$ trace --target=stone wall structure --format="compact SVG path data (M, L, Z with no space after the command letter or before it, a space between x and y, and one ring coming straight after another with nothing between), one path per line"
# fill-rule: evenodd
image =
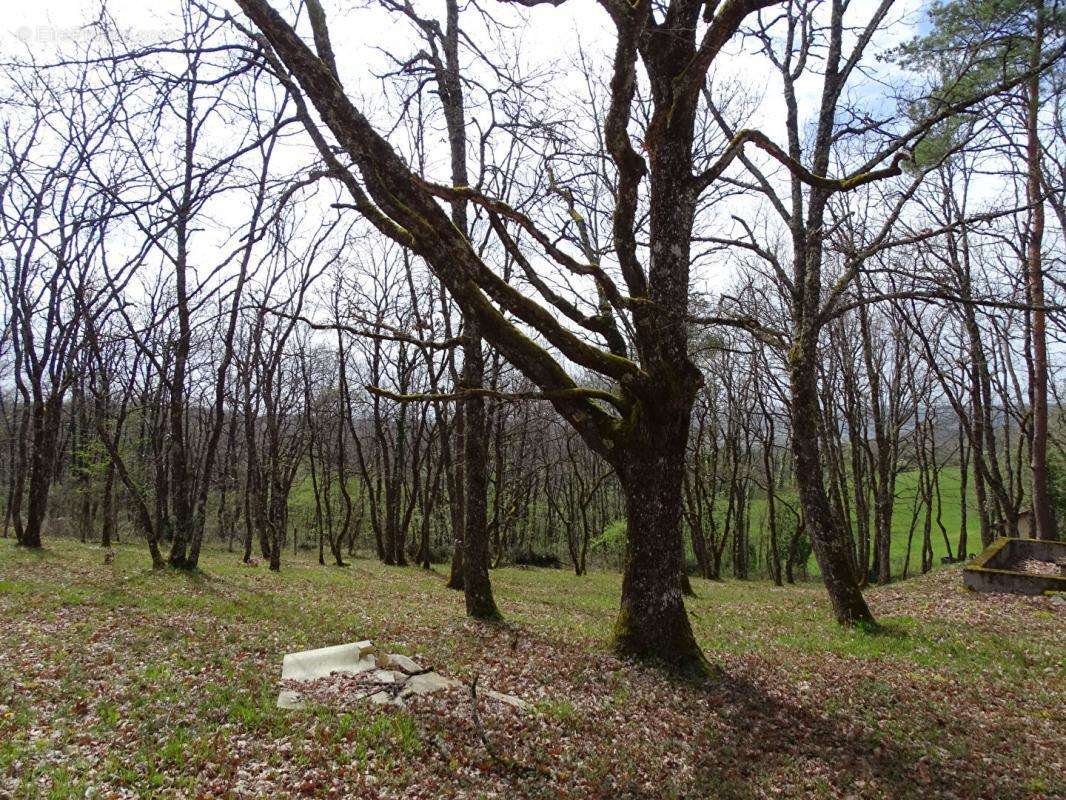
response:
M1062 565L1066 565L1066 542L1004 537L996 540L963 570L964 582L969 589L976 591L1038 595L1049 593L1066 592L1066 574L1062 574ZM1028 561L1042 562L1057 565L1058 572L1038 573L1024 569L1023 564Z

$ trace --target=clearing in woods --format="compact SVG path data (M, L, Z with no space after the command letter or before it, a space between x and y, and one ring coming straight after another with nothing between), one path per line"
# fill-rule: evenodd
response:
M98 548L53 539L41 554L0 546L0 798L74 797L643 798L1054 798L1066 794L1066 727L1063 716L1066 634L1061 605L1049 599L965 594L956 568L868 592L884 630L875 635L836 627L819 584L778 589L765 582L693 582L698 596L687 603L701 647L724 670L720 681L703 687L674 682L654 669L621 661L605 650L619 595L619 575L598 572L580 579L566 571L501 569L492 574L506 626L485 626L465 619L462 594L446 590L443 575L360 560L346 570L290 558L280 575L240 565L238 555L207 552L202 575L150 571L143 547L121 546L109 566ZM420 698L404 709L376 708L338 693L335 701L288 713L274 708L282 653L365 637L459 678L523 697L536 706L533 715L482 700L479 713L491 755L472 720L469 691L460 689Z

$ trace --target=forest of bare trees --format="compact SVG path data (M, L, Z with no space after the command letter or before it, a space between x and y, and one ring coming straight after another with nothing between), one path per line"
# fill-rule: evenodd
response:
M599 0L600 34L547 64L514 31L550 17L563 0L474 3L377 0L360 9L392 32L375 65L346 47L354 12L318 1L237 0L236 7L176 0L165 30L146 42L103 8L53 53L28 42L5 48L0 91L0 398L3 535L34 549L61 535L101 544L138 543L154 568L197 569L204 547L284 572L288 553L309 550L331 568L368 556L408 570L440 566L474 618L499 618L491 569L509 564L623 571L616 648L691 672L706 668L684 608L689 577L823 582L841 624L875 624L862 590L971 556L1002 534L1055 538L1066 504L1066 431L1061 424L1066 166L1063 11L1056 3L968 0L936 6L920 37L893 0L858 5L847 0Z

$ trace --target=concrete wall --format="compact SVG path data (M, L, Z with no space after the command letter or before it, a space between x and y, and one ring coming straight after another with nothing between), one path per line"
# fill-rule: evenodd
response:
M1039 575L1021 571L1018 565L1028 559L1052 562L1066 558L1066 542L1051 542L1019 538L999 538L963 570L964 584L973 591L1039 595L1048 592L1066 592L1066 575Z

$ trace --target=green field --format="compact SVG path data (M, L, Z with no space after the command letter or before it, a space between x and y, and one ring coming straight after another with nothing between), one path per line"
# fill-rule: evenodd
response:
M919 475L917 471L902 472L897 478L892 530L893 534L891 548L893 576L900 576L906 558L908 539ZM961 525L960 471L957 467L945 467L939 474L941 501L940 519L947 533L953 556L957 547ZM967 548L972 555L980 552L980 533L971 479L968 486L967 521ZM763 536L766 514L766 500L760 495L751 502L752 536L758 540ZM924 507L916 523L911 549L908 575L920 570ZM931 538L935 566L939 566L941 558L949 553L936 518L935 504ZM818 575L813 555L808 563L808 575ZM785 499L794 504L797 499L793 493L784 492Z
M894 577L901 575L906 556L915 495L917 490L918 471L907 471L897 477L895 506L893 516L892 569ZM961 523L960 470L951 466L943 468L939 475L941 499L940 520L947 533L953 556L957 547ZM624 519L613 523L600 535L593 534L592 559L604 566L616 568L620 565L624 542ZM295 481L290 497L290 512L294 522L312 519L314 514L314 497L309 475ZM980 553L980 533L971 476L968 488L967 525L968 551L972 554ZM752 540L760 544L765 534L766 501L762 495L751 499ZM923 509L916 523L908 570L910 576L920 571L923 516ZM949 553L936 518L934 509L931 538L934 566L940 566L940 559ZM818 576L818 570L813 555L808 562L808 576ZM369 548L367 537L368 519L363 520L363 546ZM797 499L794 493L786 491L782 493L787 502L794 504ZM558 543L556 555L566 561L565 545ZM360 496L354 485L356 479L351 477L353 498ZM718 514L724 515L724 498L719 504ZM338 497L334 513L340 515L340 502Z
M901 473L897 478L896 493L897 498L893 516L892 556L894 572L898 573L902 568L907 546L907 540L918 483L918 471ZM941 513L940 518L951 544L951 552L955 554L961 529L961 519L960 470L956 467L944 467L938 475L941 497ZM980 533L971 475L967 489L967 548L973 555L981 551ZM935 505L931 538L935 564L939 565L941 557L949 554L937 522ZM911 553L910 568L912 574L920 565L921 541L924 509L917 522Z

